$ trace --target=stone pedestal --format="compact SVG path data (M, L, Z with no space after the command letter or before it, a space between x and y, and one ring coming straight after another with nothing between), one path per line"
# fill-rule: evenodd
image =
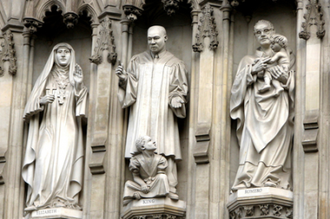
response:
M62 208L48 208L50 209L46 209L35 211L32 212L31 219L81 219L83 218L83 214L82 211L78 210Z
M165 198L154 198L137 200L131 201L128 205L124 207L124 212L122 216L123 219L180 219L185 219L186 206L185 202L180 200L178 201L173 201L167 197Z
M246 219L251 218L274 219L272 218L281 219L287 219L293 217L293 192L287 190L275 188L267 187L261 187L263 188L242 189L230 195L229 200L227 207L229 211L230 215L230 219Z

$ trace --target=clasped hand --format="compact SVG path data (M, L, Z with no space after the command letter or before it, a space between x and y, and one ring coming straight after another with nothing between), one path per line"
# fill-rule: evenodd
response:
M55 96L52 94L48 94L44 96L40 99L40 104L43 105L50 103L51 103L55 100Z

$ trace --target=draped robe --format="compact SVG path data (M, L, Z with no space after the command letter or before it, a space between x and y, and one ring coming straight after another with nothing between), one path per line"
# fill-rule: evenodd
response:
M167 156L173 156L177 160L181 160L181 155L178 126L176 117L183 118L186 116L185 107L184 103L181 108L172 108L169 104L172 98L179 96L185 102L188 89L186 74L186 70L183 62L167 51L159 54L159 58L154 58L150 51L146 51L133 57L127 69L128 77L126 82L121 87L118 96L123 108L130 107L129 121L126 145L125 157L129 158L136 152L135 141L138 137L147 135L157 142L157 153Z
M78 201L79 193L81 191L83 176L83 158L84 152L81 122L81 116L86 115L87 92L87 88L83 87L78 93L74 88L73 73L76 67L74 51L70 45L63 43L55 46L45 66L43 71L37 80L26 105L24 112L24 119L29 121L29 129L28 138L22 173L23 178L28 186L26 205L27 205L27 211L36 210L52 207L60 207L80 209ZM68 67L63 69L56 65L54 59L55 51L61 46L65 46L71 50L71 60ZM51 103L40 105L40 98L46 95L47 91L53 93L56 99Z
M265 183L269 182L275 185L279 188L290 189L291 183L291 157L293 128L293 109L294 71L289 71L289 77L286 84L280 83L283 88L278 95L273 85L270 90L264 93L258 92L258 88L263 86L264 81L259 78L252 76L251 72L253 63L256 58L263 56L263 52L257 51L255 56L245 56L240 62L231 92L230 109L230 114L232 119L237 120L237 135L240 147L240 152L239 167L232 190L236 190L240 188L265 186Z

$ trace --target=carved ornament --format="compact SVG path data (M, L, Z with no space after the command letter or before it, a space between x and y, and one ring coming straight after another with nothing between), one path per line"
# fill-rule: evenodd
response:
M251 218L251 219L256 218L265 218L263 217L271 218L288 219L292 218L293 212L293 211L292 207L290 207L280 204L267 204L269 203L265 204L249 205L239 206L230 212L230 219Z
M142 8L145 4L145 0L137 0L133 1L129 0L125 0L123 3L123 8L124 12L127 17L128 20L133 21L137 20L138 17L142 15L143 10Z
M101 29L99 32L99 36L97 40L97 45L94 50L94 54L93 56L89 58L91 62L95 64L99 64L102 63L102 51L107 50L109 51L108 56L108 61L114 65L116 62L117 58L116 47L114 41L115 39L113 35L113 31L111 29L111 20L107 17L105 17L101 22Z
M317 26L317 30L316 34L318 38L322 39L325 34L325 31L324 26L325 22L323 18L322 8L320 4L319 4L317 0L310 0L308 4L306 6L307 11L304 15L305 22L302 23L302 26L303 30L299 33L299 37L303 39L307 40L311 37L310 28L311 26L315 25Z
M213 8L208 5L204 7L202 11L202 15L200 19L200 23L198 27L198 32L196 35L196 42L193 46L193 51L196 52L202 52L203 50L203 39L207 37L209 37L211 42L209 46L210 50L215 50L218 46L219 42L217 41L217 37L218 33L216 29L216 25L215 20L213 13Z
M16 54L15 45L13 35L10 30L7 30L7 31L3 33L3 37L4 41L5 42L1 43L0 60L0 75L1 77L4 73L4 62L9 61L10 63L9 68L9 72L11 75L15 75L17 71L17 67L16 62L17 61Z
M183 2L181 1L183 0L162 0L163 6L164 4L164 9L170 17L172 15L176 12L176 10L180 9L179 8L179 3Z
M135 216L131 219L185 219L185 217L183 216L179 216L168 214L156 214L154 215L143 215Z
M33 34L37 32L38 28L41 28L43 23L43 22L40 21L34 18L24 18L23 21L24 21L24 25L28 30L31 34Z
M74 28L74 24L75 26L78 22L78 17L79 17L76 13L72 12L67 12L69 13L65 13L63 16L63 21L67 26L68 29L70 29Z

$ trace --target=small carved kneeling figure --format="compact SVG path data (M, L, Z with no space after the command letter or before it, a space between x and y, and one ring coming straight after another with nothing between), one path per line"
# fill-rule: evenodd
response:
M134 199L149 198L167 196L173 200L178 200L178 195L174 193L170 192L168 178L166 174L166 168L169 166L165 157L161 155L155 154L155 150L157 149L156 144L149 136L139 137L136 141L136 148L138 152L137 154L133 155L130 161L129 169L132 173L134 181L129 180L125 183L124 194L124 205L126 205Z

